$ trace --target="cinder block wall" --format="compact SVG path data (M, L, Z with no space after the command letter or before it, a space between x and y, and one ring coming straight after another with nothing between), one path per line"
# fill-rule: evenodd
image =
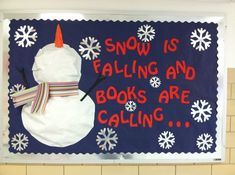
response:
M228 93L227 100L228 103L226 120L227 118L226 149L226 159L225 163L221 164L203 164L175 165L159 165L155 164L147 165L103 165L105 166L97 165L35 165L19 164L17 165L9 164L4 164L0 165L0 175L157 175L208 175L235 175L235 68L233 69L228 69L228 80L227 89Z

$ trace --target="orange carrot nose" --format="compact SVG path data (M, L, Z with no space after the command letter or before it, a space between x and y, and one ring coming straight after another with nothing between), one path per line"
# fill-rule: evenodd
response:
M63 46L63 41L61 29L59 24L58 24L56 29L55 42L54 40L55 46L55 47L60 48L64 47Z

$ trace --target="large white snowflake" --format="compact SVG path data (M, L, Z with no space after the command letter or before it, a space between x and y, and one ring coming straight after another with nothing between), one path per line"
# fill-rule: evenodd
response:
M93 60L97 58L100 54L101 48L100 44L97 39L96 39L93 37L87 37L81 40L83 41L80 42L79 49L80 54L81 52L82 57L86 59L87 60Z
M213 143L213 139L212 136L207 133L204 133L198 136L196 144L198 148L202 151L204 151L208 150L212 147Z
M158 140L159 146L164 149L169 149L173 146L175 142L175 138L174 134L169 131L164 131L159 135Z
M155 76L153 76L149 81L150 85L154 88L158 88L161 84L161 81L159 77Z
M104 128L102 129L98 132L96 140L97 144L101 150L108 151L112 150L116 146L118 139L116 132L111 128Z
M191 107L191 114L195 121L202 123L205 122L210 119L212 113L212 109L210 104L205 100L197 100L196 103L195 101Z
M25 47L31 47L36 41L37 37L37 33L33 26L25 25L24 26L20 26L15 33L14 38L15 36L15 40L18 45L18 46Z
M26 89L24 86L25 85L20 84L17 84L13 85L10 89L10 94L13 94L17 92L20 92Z
M127 101L125 105L125 109L129 112L131 112L136 111L134 110L138 107L137 106L135 102L130 100L131 101Z
M21 133L18 133L14 135L11 140L11 144L14 149L18 151L22 151L27 148L28 144L28 140L29 141L27 136Z
M211 43L211 34L210 36L209 32L202 28L197 28L199 29L195 29L191 34L190 38L191 44L196 50L203 51L209 48Z
M145 25L143 25L138 28L137 34L139 39L144 42L148 42L154 39L155 35L155 29L151 26L147 24Z

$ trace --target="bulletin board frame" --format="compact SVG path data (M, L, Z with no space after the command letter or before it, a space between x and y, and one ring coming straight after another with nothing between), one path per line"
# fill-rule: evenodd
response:
M1 85L0 98L1 96L0 105L0 122L1 120L0 131L1 136L0 143L0 161L4 163L64 163L73 164L77 163L92 164L110 164L112 163L123 164L138 163L136 164L163 163L219 163L225 161L225 147L226 115L226 91L227 87L225 54L226 52L224 45L226 44L225 40L226 22L225 14L217 13L211 13L167 12L128 11L92 11L80 10L78 11L4 11L0 12L0 38L2 38L0 44L0 72L1 70L0 79ZM90 20L121 20L131 21L139 20L154 21L195 22L213 22L218 24L218 105L217 138L219 144L215 153L197 153L192 156L190 153L173 154L169 154L162 156L161 154L143 153L139 154L135 153L107 154L32 154L13 154L8 151L8 109L7 98L8 86L8 61L9 55L8 56L9 47L8 49L9 40L8 42L9 20L13 19L46 19L83 20L81 19Z

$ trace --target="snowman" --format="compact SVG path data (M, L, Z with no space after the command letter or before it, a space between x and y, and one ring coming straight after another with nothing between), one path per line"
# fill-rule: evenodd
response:
M86 94L79 88L73 91L72 95L61 95L49 95L43 112L32 113L33 102L25 104L22 109L22 121L24 126L32 136L45 145L56 147L65 147L77 143L87 135L94 126L95 105L92 99L88 96L81 102L81 98ZM62 34L59 24L57 27L55 38L55 42L47 45L40 49L36 55L32 69L34 78L39 85L46 82L50 82L62 84L69 82L76 82L78 83L81 77L81 58L75 50L68 45L63 43Z

